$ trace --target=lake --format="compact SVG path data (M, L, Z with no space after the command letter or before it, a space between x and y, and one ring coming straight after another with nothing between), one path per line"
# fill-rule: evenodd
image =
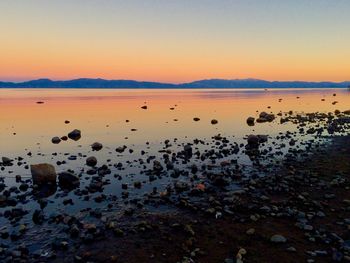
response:
M184 145L197 139L202 142L194 146L194 150L205 154L210 150L222 149L223 144L212 137L219 134L227 139L227 148L241 147L246 144L246 136L250 134L260 134L269 135L272 143L278 135L296 131L298 126L289 122L282 124L278 120L249 126L246 122L248 116L257 118L260 112L285 113L291 111L302 114L309 112L329 112L349 110L350 100L349 91L345 89L231 89L191 90L85 89L0 89L0 155L15 159L15 165L3 167L0 174L7 186L18 186L14 176L19 175L29 183L31 177L30 170L24 166L39 163L49 163L55 165L57 173L70 169L81 176L80 188L88 186L92 177L85 172L89 169L85 164L86 156L96 156L99 165L107 164L111 171L105 178L104 194L110 197L121 198L123 194L122 184L129 184L129 197L140 198L157 189L162 191L175 180L173 176L161 176L155 180L149 180L146 170L152 168L153 160L163 161L165 153L169 155L183 149ZM87 200L72 192L63 191L59 188L46 195L49 201L46 211L76 212L83 208L104 207L104 202L94 202L92 198ZM237 154L217 157L221 161L233 161L244 168L249 175L253 168L252 161L241 149ZM210 158L204 161L198 158L190 161L174 161L175 166L181 168L193 165L214 165L217 158ZM62 137L75 129L81 130L81 139L76 141L69 139L54 145L51 140L54 136ZM27 209L39 208L36 197L30 196L23 203ZM271 153L281 157L288 152L288 147L275 147ZM103 150L93 152L90 145L95 142L103 143ZM62 199L73 198L75 206L62 204ZM297 146L303 147L301 142L309 136L294 134L299 138ZM124 153L117 153L114 149L126 145ZM136 182L142 182L142 188L131 186ZM120 208L129 203L117 202ZM188 180L187 176L180 176L180 180ZM214 119L218 122L214 125L210 122ZM17 166L19 156L23 158ZM24 220L31 221L30 215ZM145 104L148 109L141 109ZM231 185L232 190L237 186Z

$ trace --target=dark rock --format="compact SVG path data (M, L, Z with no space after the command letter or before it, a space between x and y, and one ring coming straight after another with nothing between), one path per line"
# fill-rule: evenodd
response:
M33 214L32 219L35 224L42 224L44 220L44 216L42 210L35 210Z
M44 163L40 164L30 165L31 172L33 181L34 184L41 185L49 183L56 184L56 172L54 166L50 164Z
M159 161L155 160L153 164L153 170L156 172L161 172L163 169L163 167Z
M127 147L125 146L120 147L116 148L116 152L121 153L123 153Z
M86 160L86 163L87 165L92 167L96 166L97 162L97 161L96 157L92 156L90 158L89 156Z
M255 118L251 117L248 117L246 122L248 122L246 123L250 126L254 126Z
M93 143L91 146L92 150L97 151L101 150L103 147L103 145L101 143L97 142Z
M60 187L64 189L72 189L78 187L80 183L79 177L69 172L63 172L59 174L58 178Z
M76 141L80 139L81 137L81 131L77 129L75 129L68 134L68 138L69 138Z
M62 141L61 140L60 138L56 136L57 137L53 137L51 140L52 143L54 144L58 144Z
M260 123L267 122L271 122L275 119L275 115L274 114L270 114L265 112L261 112L259 115L259 117L256 121Z
M12 165L13 160L7 157L2 157L2 163L5 165Z

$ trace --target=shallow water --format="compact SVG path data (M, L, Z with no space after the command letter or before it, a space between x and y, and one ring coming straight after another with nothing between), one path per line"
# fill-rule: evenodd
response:
M245 121L248 116L257 116L256 111L264 111L277 113L281 111L285 112L291 110L299 112L332 112L336 109L345 110L349 108L350 102L349 90L343 89L278 89L266 91L262 89L250 90L121 90L70 89L68 90L50 89L0 89L0 148L2 153L10 157L14 157L25 153L26 149L35 152L49 153L55 151L71 151L81 144L83 148L94 142L98 141L111 148L126 144L142 147L146 141L156 143L169 139L176 138L180 140L196 138L207 138L215 134L220 133L225 136L234 136L239 140L245 135L253 132L275 134L285 127L267 123L252 127L247 126ZM50 142L52 137L65 135L74 128L80 129L83 137L77 142L69 141L54 145ZM219 121L217 125L210 125L211 118ZM200 117L200 122L194 122L192 117ZM145 104L149 107L146 111L140 108ZM44 101L44 104L36 104L36 101ZM338 101L337 105L332 105L332 101ZM70 124L64 124L64 120L69 120ZM131 120L127 124L124 120ZM332 93L338 94L335 98ZM169 109L174 106L174 110Z
M78 173L82 168L87 169L85 162L86 156L97 156L99 166L106 163L114 164L122 161L125 169L121 170L111 168L112 174L107 177L112 182L105 187L104 194L121 196L121 183L131 183L136 180L146 182L148 177L140 172L143 168L138 162L139 158L154 156L159 160L163 156L160 152L164 147L164 140L169 139L172 145L171 150L181 149L181 144L191 142L196 138L204 140L204 145L199 145L198 149L203 152L212 146L212 136L219 134L238 144L245 142L244 137L250 134L267 134L273 137L288 130L292 131L297 128L289 123L281 125L276 122L259 124L251 127L245 123L248 116L257 117L259 112L264 111L276 113L292 111L297 112L333 112L337 109L342 111L350 108L350 92L345 89L281 89L265 90L261 89L237 90L229 89L207 90L137 90L127 89L123 90L67 89L0 89L0 156L6 156L14 159L21 155L27 164L47 162L54 164L58 161L66 161L64 165L56 166L57 172L72 169ZM76 211L84 207L100 206L92 201L87 202L75 197L72 192L67 194L58 189L51 198L53 203L46 209L50 211L60 210L69 212ZM5 177L6 185L15 185L14 176L19 173L23 178L30 178L29 170L21 166L13 165L0 172L1 177ZM152 182L145 183L141 189L130 189L132 196L141 196L152 191L153 186L163 189L174 179L168 177L164 177ZM51 137L65 135L73 129L82 130L82 138L77 141L63 141L59 144L51 144ZM249 166L250 160L245 154L239 154L233 157L239 163ZM76 206L64 206L59 198L60 195L74 199ZM105 146L101 151L93 152L90 147L96 140ZM117 154L114 149L125 144L128 148L123 154ZM26 208L38 207L37 203L27 199ZM76 155L78 160L67 160L70 155ZM213 118L219 121L215 126L210 123ZM152 163L145 162L146 168L152 168ZM148 105L148 110L141 109L142 105ZM194 122L193 117L199 117L200 121ZM92 176L82 175L87 180ZM64 124L65 120L69 120L70 124ZM146 155L141 155L141 150L145 151ZM36 104L41 100L45 104ZM33 156L27 156L28 151ZM83 179L80 187L84 186ZM120 175L120 179L113 178ZM134 150L131 154L128 149Z

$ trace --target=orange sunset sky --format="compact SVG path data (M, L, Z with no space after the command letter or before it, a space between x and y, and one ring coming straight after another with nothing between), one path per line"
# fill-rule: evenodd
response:
M35 0L2 0L0 4L0 81L21 81L38 78L69 79L82 77L116 79L129 79L178 83L207 78L257 78L271 80L343 81L350 80L350 1L344 0L329 1L325 0L234 0L230 1L188 0L169 1L155 0L144 1L100 0L53 1Z

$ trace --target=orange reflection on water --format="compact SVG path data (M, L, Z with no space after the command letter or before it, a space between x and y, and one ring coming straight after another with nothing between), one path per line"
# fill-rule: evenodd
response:
M67 90L59 89L0 89L0 148L3 152L20 153L26 148L30 149L39 147L43 151L57 150L57 146L53 146L50 141L53 136L63 136L76 127L82 131L82 139L73 144L89 145L95 141L99 141L111 148L123 144L142 144L148 141L158 141L175 138L207 138L218 133L228 136L233 136L240 138L247 134L255 132L270 133L289 128L271 123L263 124L253 127L247 126L245 122L248 116L257 116L257 111L285 112L290 110L309 112L317 111L326 112L337 110L346 110L350 108L350 97L348 90L272 90L266 91L262 90L141 90L129 89L121 90L71 89ZM67 150L72 147L72 143L60 144L58 149L62 151ZM220 122L216 125L211 125L210 120L214 118ZM194 117L200 117L200 122L193 122ZM140 109L146 103L148 110ZM64 120L69 120L71 124L64 124ZM45 104L36 104L41 100ZM339 101L335 106L332 101ZM338 93L335 98L332 93Z

